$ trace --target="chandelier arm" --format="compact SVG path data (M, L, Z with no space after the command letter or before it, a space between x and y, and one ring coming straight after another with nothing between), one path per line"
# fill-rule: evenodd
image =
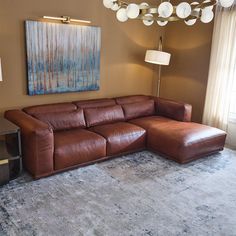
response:
M163 21L161 22L167 21L172 22L182 20L178 17L176 16L178 15L173 15L167 18L165 18L157 16L149 17L151 16L139 16L137 19L145 20L150 21L156 20L157 21ZM196 17L194 16L192 16L188 19L196 19Z
M208 2L204 2L198 5L198 8L203 9L207 7L209 7L217 5L217 1L216 0L212 0Z
M163 50L163 39L161 35L159 38L158 46L158 50L161 51Z

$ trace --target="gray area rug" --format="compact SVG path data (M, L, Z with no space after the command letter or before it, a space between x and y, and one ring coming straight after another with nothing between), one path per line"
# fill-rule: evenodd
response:
M210 235L231 236L236 235L236 152L227 149L223 152L186 165L180 165L174 162L167 160L147 151L129 155L94 165L35 181L26 174L0 189L0 235L11 235L24 236L31 235L58 236L89 235L104 236L140 236L144 235L151 236L163 236L192 235L201 236Z

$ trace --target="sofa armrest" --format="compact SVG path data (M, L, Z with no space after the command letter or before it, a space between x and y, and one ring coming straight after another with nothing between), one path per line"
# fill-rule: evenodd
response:
M192 111L192 106L189 104L184 103L166 99L160 98L155 98L156 113L160 116L164 116L178 121L189 122L191 121Z
M41 121L36 119L22 111L18 110L11 110L5 112L5 118L9 120L14 123L21 128L22 147L24 167L32 174L34 178L39 178L53 172L53 163L54 141L53 132L51 128L45 123Z

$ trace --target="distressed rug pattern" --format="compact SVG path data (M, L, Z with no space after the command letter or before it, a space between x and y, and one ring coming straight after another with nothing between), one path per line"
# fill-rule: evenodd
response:
M190 236L236 236L236 152L226 148L223 152L185 165L180 165L176 163L162 158L157 155L147 151L137 153L114 159L47 178L34 181L26 174L11 183L0 188L0 235L19 236L35 235L58 236L88 236L92 235L99 236L182 236L186 235Z

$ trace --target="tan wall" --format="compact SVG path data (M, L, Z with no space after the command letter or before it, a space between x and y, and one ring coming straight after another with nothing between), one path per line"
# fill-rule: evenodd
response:
M0 0L0 55L2 62L4 82L0 82L0 114L7 109L39 104L50 103L83 99L103 97L108 97L132 94L151 94L152 90L153 76L153 66L143 62L146 48L153 48L157 43L158 34L162 30L156 25L148 28L138 21L132 21L122 24L117 21L113 12L104 8L101 0L42 0L38 1L34 0ZM94 92L72 93L52 95L34 96L31 97L27 95L27 82L25 52L24 25L24 20L31 18L37 18L44 15L57 16L68 15L78 19L87 19L92 21L94 25L101 26L102 30L101 74L101 87L100 91Z
M165 50L170 52L172 54L171 65L163 68L161 92L161 96L182 101L187 102L193 105L193 120L201 123L204 106L208 76L212 34L213 27L213 23L209 24L198 23L193 26L187 26L182 22L175 22L166 27L165 36Z

